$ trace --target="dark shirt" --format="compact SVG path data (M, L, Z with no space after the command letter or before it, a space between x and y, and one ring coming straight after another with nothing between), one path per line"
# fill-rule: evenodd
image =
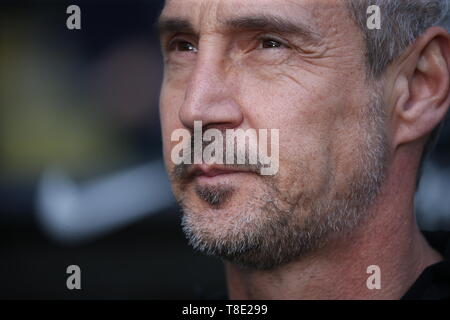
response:
M419 277L402 298L402 300L450 300L450 232L423 232L423 233L429 244L443 256L443 260L426 268Z
M443 260L426 268L414 283L400 300L450 300L450 232L438 231L440 232L422 232L430 245L443 256ZM214 295L210 295L208 299L220 300L224 299L224 300L228 299L227 294L222 292Z

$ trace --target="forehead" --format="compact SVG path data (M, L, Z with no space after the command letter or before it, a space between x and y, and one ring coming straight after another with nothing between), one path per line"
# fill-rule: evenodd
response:
M325 34L348 23L350 18L344 4L344 0L166 0L164 9L160 17L167 18L182 18L188 21L200 31L207 32L208 30L212 31L219 27L225 21L243 16L262 15L267 15L290 19L292 21L297 21L307 25L313 30Z

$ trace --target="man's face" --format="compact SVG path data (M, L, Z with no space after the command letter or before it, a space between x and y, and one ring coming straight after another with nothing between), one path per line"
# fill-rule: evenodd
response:
M168 0L161 16L162 36L165 70L160 102L165 161L172 180L173 190L184 211L183 226L192 244L199 249L247 267L267 269L291 261L321 245L328 234L356 225L363 207L374 197L382 180L385 149L381 100L373 98L373 91L367 83L361 36L341 0ZM279 171L273 176L262 176L253 171L237 171L214 175L204 174L212 167L187 165L180 169L171 160L172 148L179 142L171 142L172 131L181 128L193 130L195 121L202 121L203 128L232 129L279 129Z

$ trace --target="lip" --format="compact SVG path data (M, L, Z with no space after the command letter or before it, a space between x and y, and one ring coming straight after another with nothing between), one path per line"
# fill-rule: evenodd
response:
M215 166L202 164L203 165L194 165L191 170L190 174L194 177L214 177L222 175L234 174L239 173L247 173L251 171L249 171L227 167L214 165Z

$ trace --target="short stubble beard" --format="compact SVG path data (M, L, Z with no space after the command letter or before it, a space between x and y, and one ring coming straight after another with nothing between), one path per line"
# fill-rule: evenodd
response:
M385 117L381 95L374 94L366 115L367 123L361 130L365 136L360 140L366 142L357 147L354 170L350 172L347 184L337 192L329 192L323 195L317 194L302 194L294 198L287 198L278 188L275 178L262 177L265 187L249 201L242 205L239 218L230 220L226 228L211 228L214 219L198 212L199 208L188 207L182 197L179 201L184 213L182 217L182 227L192 247L208 255L219 257L243 268L257 270L269 270L299 259L325 246L333 236L339 236L351 233L368 215L368 209L379 193L384 180L388 156L387 139L384 129ZM219 206L233 196L234 189L226 184L213 187L196 188L197 196L213 206Z

